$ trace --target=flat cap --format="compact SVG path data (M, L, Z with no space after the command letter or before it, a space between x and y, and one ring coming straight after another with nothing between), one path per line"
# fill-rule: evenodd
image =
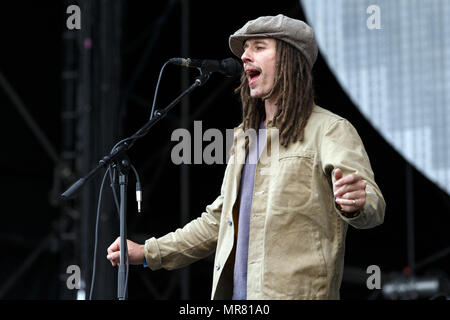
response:
M311 68L316 60L318 52L318 48L315 38L313 29L303 21L290 18L281 14L274 16L263 16L247 22L244 26L229 37L229 45L231 50L236 56L240 58L244 51L243 46L245 41L250 38L263 37L269 37L285 41L300 51L306 58Z

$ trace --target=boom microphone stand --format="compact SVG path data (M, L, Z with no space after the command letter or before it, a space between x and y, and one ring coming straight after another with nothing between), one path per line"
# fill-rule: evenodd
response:
M60 195L63 200L71 198L89 181L98 174L101 168L107 168L111 165L115 166L119 171L120 199L120 236L121 240L120 247L120 262L118 276L118 300L126 300L127 296L127 282L125 260L128 263L126 235L127 187L129 170L131 165L127 155L126 151L131 148L136 140L145 136L153 126L167 114L184 96L188 94L196 88L204 84L209 79L211 72L206 71L199 68L200 74L192 85L184 91L165 108L161 110L156 110L150 120L141 128L131 136L118 142L109 155L107 155L100 160L98 165L85 176L81 178L68 188L65 192Z

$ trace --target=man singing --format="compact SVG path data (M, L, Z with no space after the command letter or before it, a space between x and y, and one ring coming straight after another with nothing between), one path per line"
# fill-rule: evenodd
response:
M147 264L153 270L164 268L169 270L184 267L215 252L211 299L338 299L344 264L345 237L348 225L361 229L375 227L384 221L385 202L375 180L367 154L358 133L348 121L314 104L312 70L318 51L313 30L304 22L281 15L261 17L248 22L228 39L231 51L243 61L244 69L240 86L236 89L240 94L242 105L242 123L235 130L235 140L225 172L220 194L201 216L179 229L157 239L152 237L142 245L127 240L130 264ZM114 267L120 262L120 238L108 248L108 258ZM242 138L251 128L258 133L254 142ZM241 151L246 161L235 161ZM275 144L277 152L265 152Z

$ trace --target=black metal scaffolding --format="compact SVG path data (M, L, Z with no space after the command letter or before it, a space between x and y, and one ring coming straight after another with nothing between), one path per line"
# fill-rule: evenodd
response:
M79 82L77 97L77 107L78 119L77 128L76 169L78 177L84 176L96 165L103 155L107 155L121 134L122 120L120 113L120 49L122 1L98 1L84 0L79 2L82 10L82 27L79 34L78 44L80 48L79 63ZM116 272L105 258L106 249L118 234L118 218L110 189L104 192L101 210L99 245L97 261L95 290L93 292L93 299L114 299L116 295ZM81 257L82 285L87 298L90 289L94 247L95 221L100 182L100 177L96 177L92 182L84 186L78 197L79 210L81 214L79 224L79 240L78 249Z

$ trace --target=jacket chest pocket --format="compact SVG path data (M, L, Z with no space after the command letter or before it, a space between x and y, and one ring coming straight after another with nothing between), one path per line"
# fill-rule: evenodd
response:
M279 158L278 167L270 185L269 196L269 204L275 212L279 210L286 210L295 209L296 211L301 208L306 207L311 200L312 173L314 162L314 154L307 153L301 154L281 155Z

